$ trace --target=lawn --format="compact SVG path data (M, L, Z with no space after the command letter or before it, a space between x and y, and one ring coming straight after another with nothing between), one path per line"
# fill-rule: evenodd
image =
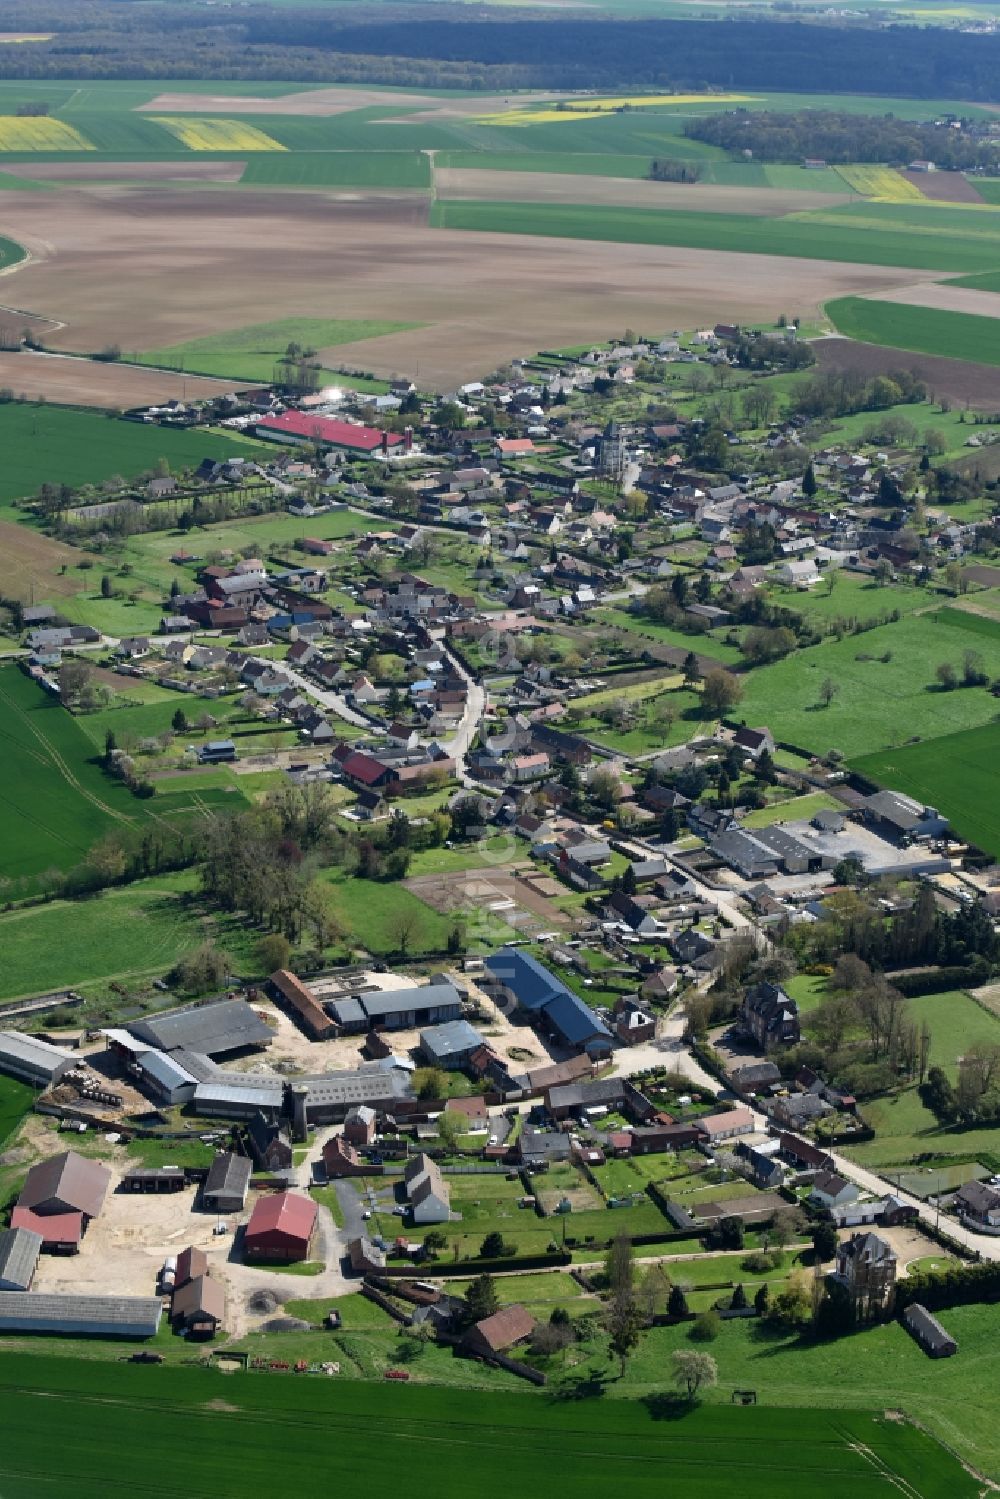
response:
M171 1165L198 1167L211 1165L216 1153L215 1147L204 1143L195 1135L190 1140L164 1139L137 1137L129 1141L126 1147L128 1156L146 1167L155 1168Z
M42 483L77 485L100 483L116 473L128 479L166 460L174 474L199 464L204 457L222 458L248 454L247 444L213 433L167 429L123 420L112 415L68 407L13 402L0 406L0 447L5 458L0 476L0 508L17 498L34 494Z
M424 951L443 951L455 919L441 915L398 883L381 883L348 876L336 869L326 874L334 890L334 908L350 941L378 955L398 952L402 945L403 929L408 923L406 934L408 951L412 956Z
M127 981L161 975L186 952L209 937L233 952L235 962L249 963L243 934L234 924L208 916L192 899L193 879L186 875L162 877L107 891L86 901L52 903L13 911L0 916L0 945L5 957L0 979L0 1000L113 980Z
M923 1104L915 1084L889 1096L866 1101L861 1107L865 1119L876 1131L875 1141L845 1147L847 1152L866 1165L905 1164L918 1155L959 1156L969 1161L980 1155L1000 1152L1000 1126L949 1129L941 1125L934 1114ZM954 1084L958 1060L974 1043L1000 1041L1000 1020L960 990L908 999L906 1015L920 1028L926 1019L931 1031L930 1064L941 1066Z
M847 297L828 302L824 310L842 335L865 342L889 346L919 353L942 356L993 365L1000 364L1000 325L996 318L897 303L876 301L858 297Z
M1000 262L1000 224L984 215L974 223L969 216L947 219L920 204L909 210L910 223L890 216L896 205L862 204L863 216L853 215L852 206L773 219L747 215L571 205L460 201L436 202L430 220L435 227L470 231L510 233L822 259L933 270L978 271L994 269Z
M835 746L851 760L899 745L908 736L931 739L984 724L995 716L995 700L983 689L939 690L935 677L936 664L946 660L961 667L965 649L974 648L981 656L990 679L1000 674L1000 644L936 614L909 617L838 642L832 639L747 674L739 717L749 724L768 724L776 739L821 754ZM820 703L820 686L828 677L838 689L828 708ZM891 593L887 592L886 605L891 608Z
M800 1014L805 1015L819 1007L829 992L828 979L824 976L804 974L796 974L783 983L783 988L797 1003Z
M323 351L340 345L412 329L421 325L415 323L354 319L340 320L301 318L285 318L150 350L134 356L137 362L221 378L268 382L273 379L277 362L292 343L311 350Z
M820 1350L826 1379L801 1381L786 1403L799 1409L680 1406L664 1398L663 1352L671 1343L661 1336L643 1345L661 1352L655 1387L658 1400L594 1400L585 1388L565 1402L510 1389L514 1377L457 1360L447 1350L427 1349L412 1363L411 1381L452 1372L489 1386L480 1390L238 1374L232 1376L186 1368L135 1369L121 1364L7 1356L0 1359L0 1381L6 1418L0 1480L9 1499L40 1499L56 1481L70 1483L79 1499L114 1493L244 1495L249 1472L259 1488L310 1499L356 1482L359 1471L373 1492L397 1487L402 1472L413 1493L465 1499L471 1477L486 1494L517 1493L529 1499L557 1490L585 1499L605 1499L609 1472L625 1473L635 1499L660 1499L681 1481L691 1499L728 1499L737 1485L746 1499L798 1496L806 1485L820 1492L878 1499L900 1490L923 1499L971 1499L980 1487L951 1454L913 1426L849 1409L865 1402L864 1377L842 1363L858 1338ZM935 1366L907 1339L912 1352L905 1363L924 1397L931 1386L967 1387L970 1371L960 1358ZM365 1359L366 1334L298 1335L314 1356ZM780 1353L761 1368L744 1356L739 1383L760 1385L792 1377ZM974 1428L994 1451L988 1421L965 1413L965 1429ZM886 1338L906 1339L898 1326L865 1336L881 1354ZM724 1341L735 1349L748 1342L742 1326ZM52 1405L58 1413L60 1445L52 1447ZM841 1376L833 1400L823 1398L835 1372ZM828 1410L807 1406L820 1397Z
M908 794L924 804L936 806L948 816L958 834L1000 858L1000 803L996 795L996 769L1000 752L1000 725L993 722L938 738L854 759L851 766L868 779Z
M844 811L843 805L827 793L814 792L775 803L751 812L743 820L745 827L765 827L777 822L808 821L825 809Z

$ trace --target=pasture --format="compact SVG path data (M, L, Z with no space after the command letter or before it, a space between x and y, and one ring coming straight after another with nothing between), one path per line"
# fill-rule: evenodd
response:
M0 707L3 711L4 781L0 797L4 812L5 837L0 862L0 880L30 890L46 871L67 871L81 864L92 847L111 831L130 832L159 819L205 817L223 807L237 808L246 804L241 791L229 792L221 781L218 789L185 790L184 781L166 782L164 791L145 801L134 796L123 784L106 776L99 764L106 727L126 728L126 721L113 713L106 722L89 729L14 666L0 667ZM157 732L148 719L149 708L119 711L144 715L140 731Z
M1000 810L996 795L996 770L1000 753L1000 724L990 722L963 731L853 759L852 767L870 780L902 792L926 804L938 807L949 817L956 832L995 856L1000 858Z
M827 303L826 312L840 333L854 339L916 352L1000 366L1000 326L996 318L929 307L851 297Z
M915 1427L848 1410L798 1410L660 1406L639 1401L554 1401L530 1394L295 1380L246 1374L226 1379L203 1370L78 1363L43 1356L3 1358L0 1365L7 1434L0 1463L0 1480L9 1499L35 1499L64 1477L82 1499L117 1492L173 1494L195 1487L224 1499L244 1493L247 1470L261 1486L318 1499L362 1468L371 1487L390 1488L404 1471L412 1490L457 1499L468 1493L470 1467L486 1492L548 1493L554 1485L583 1499L604 1499L609 1471L627 1471L630 1492L642 1499L663 1494L681 1473L691 1499L722 1499L737 1483L748 1499L799 1494L805 1481L822 1490L875 1499L902 1487L923 1499L964 1499L977 1493L975 1482L951 1455ZM61 1459L48 1441L54 1405L59 1415ZM128 1440L123 1440L122 1405L129 1409Z
M913 615L838 642L832 639L751 672L745 679L745 694L737 712L748 724L768 723L777 739L819 754L837 747L851 760L899 746L909 735L928 740L989 723L995 715L995 701L984 687L941 691L935 677L936 666L945 660L961 669L964 652L972 647L982 658L990 679L1000 673L1000 643L953 623L950 618L929 614ZM820 686L828 677L838 688L829 706L822 705Z
M193 899L193 880L187 876L161 877L108 891L87 901L53 903L0 914L0 936L6 961L0 981L0 1000L64 988L146 980L163 974L183 955L208 937L232 951L236 965L249 961L241 931L232 923L214 920Z

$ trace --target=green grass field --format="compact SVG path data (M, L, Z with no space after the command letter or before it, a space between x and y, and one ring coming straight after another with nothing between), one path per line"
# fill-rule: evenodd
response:
M31 1109L35 1094L34 1090L29 1085L11 1077L3 1076L0 1079L0 1150L19 1124L21 1120Z
M253 325L219 334L146 351L133 357L140 363L224 378L268 382L273 379L276 363L291 343L322 351L336 346L415 328L419 324L357 319L339 320L302 318L289 318L278 321Z
M1000 750L1000 724L990 723L920 743L857 758L851 763L862 775L920 800L923 804L936 806L948 816L958 834L969 839L993 855L1000 857L1000 808L996 795L996 772Z
M826 304L825 311L841 334L862 341L920 353L948 357L993 365L1000 364L1000 322L995 318L854 297L836 299Z
M878 1135L874 1141L848 1147L848 1153L867 1165L898 1166L926 1153L970 1159L1000 1150L1000 1127L944 1128L922 1101L915 1085L892 1095L866 1102L861 1110ZM907 1016L919 1029L926 1019L931 1031L930 1064L941 1066L954 1083L957 1077L959 1058L976 1042L996 1043L1000 1038L1000 1020L961 990L909 999L906 1005Z
M749 724L767 723L777 739L820 754L835 746L852 760L891 748L912 735L928 740L990 722L996 713L995 701L985 689L937 690L935 668L943 660L961 666L964 650L972 647L982 656L990 678L1000 674L1000 643L934 614L914 615L839 642L830 640L750 673L745 679L745 695L737 714ZM837 684L838 691L828 708L820 705L819 688L827 677ZM886 589L885 608L892 607L893 592Z
M351 186L422 189L430 185L430 170L427 155L416 151L341 151L315 151L268 153L255 153L249 160L239 182L245 186L279 186L302 187Z
M639 180L647 177L651 163L651 156L607 153L481 150L477 151L446 151L435 156L435 170L448 168L617 177Z
M199 463L206 457L248 456L253 450L245 444L214 433L178 431L126 421L95 411L47 405L12 403L0 405L0 446L4 459L0 475L0 508L17 498L34 494L42 483L79 485L100 482L117 473L127 479L156 466L160 459L166 459L174 473Z
M558 1489L582 1499L606 1499L609 1473L627 1474L629 1492L641 1499L671 1493L679 1480L692 1499L721 1499L737 1488L747 1499L799 1495L805 1483L822 1492L876 1499L899 1489L921 1499L964 1499L978 1492L975 1482L951 1455L916 1428L863 1413L708 1406L694 1409L641 1401L552 1400L527 1394L349 1383L173 1368L144 1369L7 1356L0 1359L0 1386L6 1419L0 1478L7 1499L41 1499L55 1483L70 1484L79 1499L115 1494L243 1496L249 1471L259 1488L320 1498L364 1472L366 1487L389 1490L404 1472L411 1492L466 1499L471 1473L485 1493L517 1492L529 1499ZM59 1446L51 1442L53 1419L59 1426Z
M117 980L124 982L159 976L168 970L181 956L208 938L232 953L236 971L255 971L248 950L254 935L245 933L234 920L211 917L194 899L194 877L185 874L152 879L109 891L85 901L51 903L0 914L0 939L5 959L0 981L0 1000Z
M430 221L437 227L461 230L549 236L811 258L935 270L974 271L992 270L1000 264L1000 218L984 215L973 223L968 215L953 219L920 208L906 220L885 212L896 205L863 204L864 217L856 215L853 205L775 219L747 215L551 204L452 201L435 203Z
M0 796L5 818L5 836L0 857L0 878L29 882L49 869L68 871L82 862L89 849L111 830L137 829L153 820L208 815L209 811L246 806L242 793L221 781L215 790L202 784L197 790L186 791L183 781L165 783L161 792L149 800L137 798L122 784L106 776L98 762L107 726L129 727L138 734L162 732L176 708L177 701L93 714L93 722L75 717L15 667L0 667L0 707L4 712L0 735L5 751L5 774Z

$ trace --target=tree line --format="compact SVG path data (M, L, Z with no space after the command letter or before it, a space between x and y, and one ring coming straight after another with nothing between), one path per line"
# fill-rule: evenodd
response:
M10 0L0 6L0 30L53 31L49 41L2 49L0 76L7 78L241 79L360 82L499 91L522 87L694 89L786 88L791 77L802 91L882 94L890 77L896 92L915 98L993 99L1000 62L1000 36L967 34L954 29L865 23L851 25L743 16L716 24L698 20L622 20L516 11L494 15L452 4L383 6L373 13L358 6L252 5L210 11L190 1L128 5L101 0Z
M1000 153L988 136L955 127L948 121L910 121L892 115L876 116L834 111L807 110L790 113L736 110L692 119L685 126L685 136L737 153L750 152L759 161L791 162L813 158L832 163L885 163L898 166L917 160L929 160L946 170L997 170Z

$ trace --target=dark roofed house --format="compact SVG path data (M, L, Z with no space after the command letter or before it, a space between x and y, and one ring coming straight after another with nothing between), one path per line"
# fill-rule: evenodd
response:
M765 727L759 728L753 728L741 727L734 736L734 744L739 748L744 750L752 759L757 760L766 751L773 754L775 747L774 740L769 729Z
M531 1336L536 1325L535 1320L525 1307L518 1303L502 1308L491 1316L476 1323L463 1337L463 1346L468 1352L487 1359L507 1350Z
M245 1207L251 1172L251 1163L247 1158L221 1151L214 1157L202 1189L202 1202L207 1209L219 1212L240 1212Z
M176 1329L183 1329L189 1337L207 1339L213 1337L223 1321L225 1312L225 1294L222 1282L203 1274L189 1280L174 1291L171 1306L171 1321Z
M18 1207L26 1208L40 1218L80 1212L86 1222L98 1216L111 1182L111 1172L100 1163L69 1151L42 1161L30 1169L18 1199Z
M1000 1230L1000 1192L994 1186L974 1180L962 1186L955 1194L955 1205L962 1219L992 1231Z
M798 1169L807 1170L833 1171L834 1165L832 1157L807 1140L801 1139L792 1133L784 1132L779 1135L780 1152L789 1163Z
M781 1046L798 1044L800 1032L797 1003L779 986L765 981L746 990L739 1014L740 1024L762 1050L766 1052Z
M814 1176L810 1200L822 1207L829 1209L854 1201L858 1196L858 1188L835 1171L821 1170Z
M250 1120L247 1129L247 1139L255 1161L259 1168L271 1172L281 1172L289 1170L294 1162L290 1137L286 1129L280 1124L268 1121L264 1114L258 1111Z
M768 1087L780 1081L781 1075L780 1070L775 1063L767 1061L755 1061L731 1068L729 1075L735 1087L744 1092Z

